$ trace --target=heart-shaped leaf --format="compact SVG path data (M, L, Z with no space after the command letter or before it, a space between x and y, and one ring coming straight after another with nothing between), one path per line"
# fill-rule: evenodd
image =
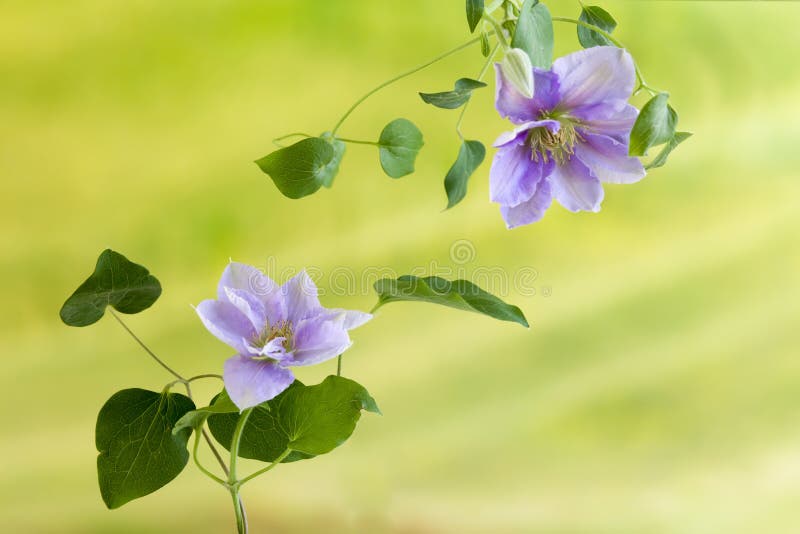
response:
M211 405L188 412L181 417L174 426L172 430L173 434L177 434L187 428L200 429L210 415L228 413L238 413L239 409L230 398L224 388L223 391L215 397Z
M485 83L469 78L461 78L456 81L454 85L454 90L450 91L434 93L419 93L423 101L427 103L443 109L455 109L465 104L469 99L473 90L487 86Z
M100 254L93 273L65 302L60 311L60 317L65 324L78 327L91 325L103 317L106 307L110 305L121 313L134 314L149 308L161 295L161 286L158 280L144 267L130 261L124 256L108 248Z
M390 302L411 301L428 302L462 310L480 313L499 320L515 322L526 327L530 326L518 307L506 303L472 283L465 280L450 281L436 276L421 278L411 275L405 275L395 279L385 278L376 282L374 288L378 294L379 300L373 311Z
M170 482L182 471L189 459L187 444L192 429L186 428L176 434L172 433L173 425L186 413L195 408L194 403L186 396L164 392L159 393L141 389L125 389L114 394L99 411L96 428L96 447L100 453L96 461L101 496L109 509L117 508L134 499L150 494Z
M585 6L582 10L579 20L597 27L611 34L618 24L613 17L606 11L600 7L596 6ZM577 33L580 44L585 48L590 48L596 46L616 46L608 38L595 31L579 25L577 27Z
M399 178L414 172L415 158L424 144L422 133L413 123L406 119L400 118L391 122L382 130L378 143L381 166L386 174L393 178Z
M552 18L548 8L537 0L525 0L522 6L511 43L512 48L518 48L524 50L529 56L533 66L545 69L550 68L553 60L554 36Z
M645 165L645 169L651 169L660 167L665 165L670 154L675 148L688 138L692 136L692 133L686 132L676 132L672 139L666 144L655 158L649 163Z
M629 154L633 156L645 156L650 147L657 146L673 139L678 120L678 116L674 109L667 103L669 97L668 93L660 93L647 102L643 107L631 131Z
M471 34L473 33L481 19L484 11L484 0L466 0L466 11L467 19Z
M337 169L344 149L339 152L339 160L336 160L336 148L332 143L320 138L307 138L287 147L279 149L256 161L263 172L269 175L281 193L289 198L298 199L314 193L326 183L330 184Z
M485 157L485 147L481 142L473 140L464 140L460 148L457 159L448 172L445 179L444 184L448 199L447 210L460 202L466 196L468 181L470 177L481 164Z
M238 456L269 462L275 461L283 452L290 448L293 452L281 461L290 462L308 458L329 452L347 440L354 430L363 410L376 413L380 412L374 400L363 386L349 379L337 376L329 376L319 385L307 386L297 381L275 398L255 408L244 427ZM239 414L211 415L208 421L209 429L220 444L229 449Z

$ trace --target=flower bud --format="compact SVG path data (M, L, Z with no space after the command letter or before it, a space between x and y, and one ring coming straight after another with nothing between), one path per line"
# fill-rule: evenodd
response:
M534 90L533 68L528 54L523 50L516 48L512 48L507 50L504 58L501 64L501 70L506 79L522 94L529 98L533 98Z

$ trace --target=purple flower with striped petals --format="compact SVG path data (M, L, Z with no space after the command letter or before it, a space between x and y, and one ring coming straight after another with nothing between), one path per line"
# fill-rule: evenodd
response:
M231 262L226 268L219 282L216 300L205 300L195 308L206 328L216 337L236 350L237 354L225 361L224 380L226 391L234 403L243 410L271 399L286 389L295 379L290 367L313 365L338 356L352 345L348 330L358 327L372 318L370 314L357 311L324 308L319 301L317 288L304 270L281 286L257 269L244 264Z
M517 125L515 129L500 136L493 146L498 147L490 173L490 200L501 205L501 213L509 229L541 220L554 198L569 211L599 211L604 194L602 183L627 184L637 182L645 176L645 171L639 159L628 155L630 132L639 112L629 102L636 79L633 59L624 49L604 46L576 52L556 60L549 71L534 68L534 94L532 98L525 97L506 78L501 68L496 64L497 80L496 107L500 114Z

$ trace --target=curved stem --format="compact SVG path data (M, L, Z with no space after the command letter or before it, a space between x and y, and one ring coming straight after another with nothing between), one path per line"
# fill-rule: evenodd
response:
M486 21L493 27L494 31L493 33L495 34L500 44L506 49L510 48L510 45L506 39L502 28L495 18L486 13L485 12L482 18Z
M196 431L192 454L193 458L195 464L202 473L216 482L224 486L227 486L226 482L212 473L208 470L200 463L198 455L198 448L200 440L200 433Z
M240 486L249 481L269 471L281 463L293 450L287 448L278 458L269 465L254 473L244 478L239 482Z
M232 439L230 450L231 455L227 486L232 497L238 534L247 534L248 528L244 513L243 505L239 496L239 491L240 483L237 478L237 464L239 448L242 434L247 421L253 410L253 407L242 412L236 425Z
M274 139L272 140L273 144L279 147L283 146L278 142L285 139L293 137L303 137L310 138L315 136L306 133L300 132L294 132Z
M499 48L502 44L498 43L487 57L487 59L478 75L477 80L481 81ZM456 130L457 134L461 140L465 140L461 130L461 125L468 106L471 99L469 99L463 106L456 123Z
M477 37L467 42L437 56L431 60L390 79L380 84L357 100L345 113L336 124L332 130L332 135L335 135L344 122L358 106L375 93L389 85L421 70L480 41L482 37Z
M564 17L552 17L553 21L569 23L584 27L597 33L608 39L611 43L620 48L626 48L623 44L609 33L598 27L580 20ZM646 90L652 95L656 94L659 91L647 85L638 65L634 60L634 66L638 84L638 88L636 89L635 93L642 89Z
M202 374L191 377L187 379L186 378L186 382L191 382L199 379L212 378L216 378L222 380L224 380L222 375L217 374L213 374L209 373L211 374Z
M164 362L137 337L115 312L109 307L108 309L111 314L119 323L133 338L156 362L181 382L185 382L184 378Z

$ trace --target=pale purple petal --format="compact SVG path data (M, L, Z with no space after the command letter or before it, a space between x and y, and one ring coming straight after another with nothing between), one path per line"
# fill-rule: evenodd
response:
M239 352L247 352L247 341L258 335L249 319L234 306L227 301L205 300L196 307L196 311L204 325L213 335Z
M627 142L632 128L638 115L638 110L633 106L622 100L616 100L602 103L579 107L570 111L569 115L578 121L581 129L600 134L611 136L618 140Z
M493 160L490 172L490 201L509 206L515 206L530 199L533 195L542 176L543 168L543 162L541 158L536 162L532 157L531 148L526 145L509 145L497 150Z
M591 169L600 181L609 183L622 184L628 184L637 182L645 176L646 172L639 158L628 156L628 143L622 143L608 136L585 133L581 133L586 141L576 146L576 156Z
M225 287L223 290L227 301L235 307L248 318L256 331L262 330L266 326L267 317L264 305L256 296L244 290Z
M361 326L373 318L371 314L355 310L335 309L329 309L318 316L330 320L341 320L344 328L348 330Z
M281 289L286 307L287 315L288 320L294 323L306 318L319 314L323 309L318 298L318 289L314 283L307 274L304 269L295 276L284 284Z
M322 317L315 317L303 320L297 324L294 332L292 357L283 364L290 366L303 366L315 364L337 356L346 350L352 344L344 324L345 317L340 315L337 319Z
M495 106L502 117L507 118L516 123L521 123L538 119L542 113L553 109L559 101L559 87L558 76L551 72L534 68L534 95L532 99L525 96L505 77L499 63L495 63L496 75L496 91Z
M218 298L225 301L226 295L224 288L231 288L261 295L274 292L278 289L277 284L269 277L256 268L245 264L235 262L231 262L225 269L220 279L218 286Z
M539 127L546 127L552 132L558 132L561 126L558 121L549 119L538 121L529 121L521 124L512 130L502 133L493 144L496 149L511 144L523 144L530 130Z
M509 229L533 223L541 220L552 201L551 188L548 179L544 179L539 182L536 191L530 199L516 206L501 206L501 213Z
M601 183L591 170L576 157L572 158L562 165L557 166L550 178L550 182L554 198L563 206L570 211L574 212L581 211L599 212L604 193Z
M226 391L233 402L242 410L253 407L273 398L289 387L294 380L294 374L289 370L281 367L274 361L254 360L244 356L238 355L227 359L224 366L224 382Z
M554 61L552 71L559 76L561 100L558 107L566 110L611 100L626 100L631 96L636 78L633 60L627 51L613 46L600 46L572 53Z

